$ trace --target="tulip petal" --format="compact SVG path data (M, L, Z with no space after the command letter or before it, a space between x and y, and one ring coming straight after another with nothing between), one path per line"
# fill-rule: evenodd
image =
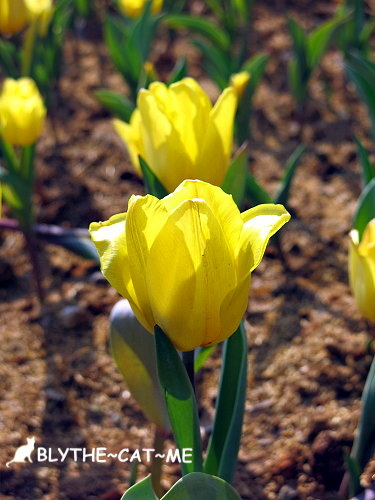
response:
M234 253L237 246L243 225L241 214L233 200L232 196L226 193L219 187L197 180L185 180L177 187L173 193L161 200L167 210L171 211L180 205L185 199L203 199L214 214L220 224L228 246Z
M216 185L221 185L224 179L225 174L229 166L233 142L233 129L234 117L237 106L237 98L233 88L226 88L220 96L211 112L211 114L208 128L205 134L203 145L196 164L204 167L200 173L198 178Z
M351 288L359 309L365 318L375 321L375 218L367 224L361 242L359 242L359 234L357 230L351 230L350 235L349 260L349 280Z
M94 222L90 224L89 230L92 239L98 251L100 259L102 273L109 282L123 297L128 299L137 317L142 317L142 316L131 279L129 269L129 263L125 232L126 216L126 212L112 216L108 221L98 223Z
M142 196L132 196L129 201L126 225L126 243L128 255L130 277L132 281L137 302L143 314L143 318L137 317L148 330L152 332L156 324L150 307L146 279L146 271L148 263L150 249L161 228L165 223L167 214L163 206L159 200L152 195Z
M198 199L184 201L170 214L165 224L160 230L150 250L146 276L150 303L155 320L179 350L188 351L200 345L207 345L217 342L217 338L224 338L234 332L222 332L220 306L228 291L235 287L235 271L233 258L225 240L222 229L206 202Z
M237 250L238 260L238 273L239 279L256 268L262 260L269 239L290 219L290 215L282 205L268 204L262 204L248 210L240 215L244 223Z
M169 91L170 101L173 109L173 113L171 119L180 137L187 155L190 157L194 167L196 167L196 162L200 148L200 144L206 132L209 122L209 117L212 106L207 95L195 80L191 78L186 78L178 82L171 85ZM189 174L194 177L194 170ZM196 172L196 176L199 176L200 172Z
M153 93L147 90L140 90L138 97L138 108L140 111L142 121L141 136L144 149L144 158L164 186L171 192L186 176L185 173L191 170L191 161L185 151L184 145L179 135L165 112L166 103L161 109L160 104ZM157 89L161 88L159 83Z
M125 122L118 119L114 119L113 123L115 130L124 142L128 151L131 161L138 174L141 175L141 171L138 156L144 157L144 151L141 139L141 119L139 111L136 109L133 113L130 120L129 124Z

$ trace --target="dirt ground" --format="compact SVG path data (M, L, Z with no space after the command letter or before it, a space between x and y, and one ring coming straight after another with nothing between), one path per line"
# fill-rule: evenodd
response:
M362 320L348 287L347 266L348 231L361 187L359 169L353 138L356 133L370 147L368 139L369 122L364 108L359 102L352 87L345 79L341 55L330 49L311 83L305 123L301 129L287 82L286 65L291 52L285 20L288 11L310 28L330 16L336 7L336 2L280 1L257 2L254 12L254 27L249 48L251 55L264 50L272 56L254 101L250 169L269 192L275 193L287 158L302 140L308 145L293 184L289 208L293 218L282 231L281 244L284 260L272 245L253 277L246 325L249 342L249 380L242 440L234 485L244 500L334 499L343 474L343 453L350 448L359 416L360 398L372 355L368 325ZM28 436L35 436L38 447L105 447L110 451L152 447L153 430L131 397L108 352L108 313L120 297L102 278L93 262L85 261L56 246L45 245L39 249L47 300L41 308L32 291L31 269L21 235L6 230L0 233L0 450L0 499L74 500L78 499L118 500L128 486L130 466L112 459L102 463L79 462L18 464L6 469L5 464ZM109 61L96 25L87 27L80 36L72 34L65 44L65 64L53 117L48 122L38 146L37 175L40 182L36 198L39 222L80 228L126 209L130 194L144 192L142 182L134 173L122 144L112 128L110 117L95 100L92 92L98 88L125 89ZM211 428L221 359L218 352L205 365L197 381L204 443ZM194 77L203 77L196 54L182 38L168 50L168 58L188 50ZM179 466L166 465L163 483L166 489L179 478ZM165 70L166 58L161 41L154 56L158 69ZM150 472L147 465L139 466L139 478ZM364 477L365 485L371 481L371 469Z

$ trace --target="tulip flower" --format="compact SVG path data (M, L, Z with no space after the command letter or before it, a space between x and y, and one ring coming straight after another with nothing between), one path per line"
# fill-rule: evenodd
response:
M185 179L190 178L199 179L215 185L221 185L230 163L233 139L233 125L237 104L236 91L231 87L225 89L213 107L207 95L193 78L185 78L169 87L159 82L152 83L148 90L143 89L138 93L137 108L133 113L129 124L116 119L114 123L115 128L127 146L132 162L138 173L140 173L138 155L142 156L159 180L170 193Z
M14 34L19 32L26 26L27 20L27 10L23 0L0 0L0 34Z
M48 26L54 11L53 0L24 0L27 8L29 20L34 23L36 22L38 25L38 31L41 36L43 36L47 33Z
M353 229L350 233L349 266L349 279L351 288L361 314L366 318L375 322L375 219L372 219L367 225L363 234L362 240L359 242L359 235L357 230Z
M119 6L123 13L128 17L135 19L139 17L142 13L145 7L148 0L119 0ZM163 6L163 0L152 0L151 10L154 14L158 14L161 10Z
M238 98L241 98L245 91L248 83L250 79L250 75L247 71L243 71L232 75L230 81L231 85L234 89L236 93Z
M24 146L34 144L39 137L43 128L46 114L46 110L42 98L34 81L29 78L21 78L17 80L8 78L4 82L0 98L0 136L8 143L13 145Z
M160 326L178 350L188 351L200 346L210 345L223 341L235 332L247 308L251 273L259 264L263 256L269 238L289 220L290 216L282 205L266 204L257 206L241 214L231 196L225 193L220 188L198 180L186 180L171 194L160 200L151 195L143 196L132 196L129 201L128 212L112 216L108 221L90 224L91 236L100 256L102 273L111 284L124 297L128 299L138 319L148 331L152 332L155 325Z

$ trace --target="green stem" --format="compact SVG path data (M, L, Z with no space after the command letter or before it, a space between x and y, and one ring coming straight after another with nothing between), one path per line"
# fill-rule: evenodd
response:
M31 76L30 72L31 72L32 63L34 52L35 43L37 32L37 22L32 22L26 31L23 46L22 61L21 76Z
M195 351L193 350L191 351L183 352L182 355L183 362L194 392L195 392L195 376L194 365Z
M163 429L156 427L154 437L153 447L154 451L151 467L151 472L153 488L157 496L160 498L163 496L163 489L161 483L161 479L163 462L161 456L159 456L163 454L165 439L165 434Z

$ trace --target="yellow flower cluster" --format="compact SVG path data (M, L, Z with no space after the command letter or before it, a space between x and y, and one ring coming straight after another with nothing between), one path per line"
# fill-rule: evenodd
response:
M176 347L182 351L188 351L200 346L215 344L226 339L236 330L247 307L251 272L259 265L270 237L288 221L290 216L283 206L271 204L260 205L241 214L231 196L223 192L220 188L198 180L186 180L171 194L160 200L151 195L130 197L128 212L113 216L107 222L90 224L91 236L98 250L103 274L122 296L128 299L139 321L151 332L156 324L160 326Z
M6 79L3 85L2 91L0 95L0 136L7 142L13 145L24 146L35 143L42 131L44 124L46 114L46 110L42 98L34 81L29 78L21 78L18 80Z

